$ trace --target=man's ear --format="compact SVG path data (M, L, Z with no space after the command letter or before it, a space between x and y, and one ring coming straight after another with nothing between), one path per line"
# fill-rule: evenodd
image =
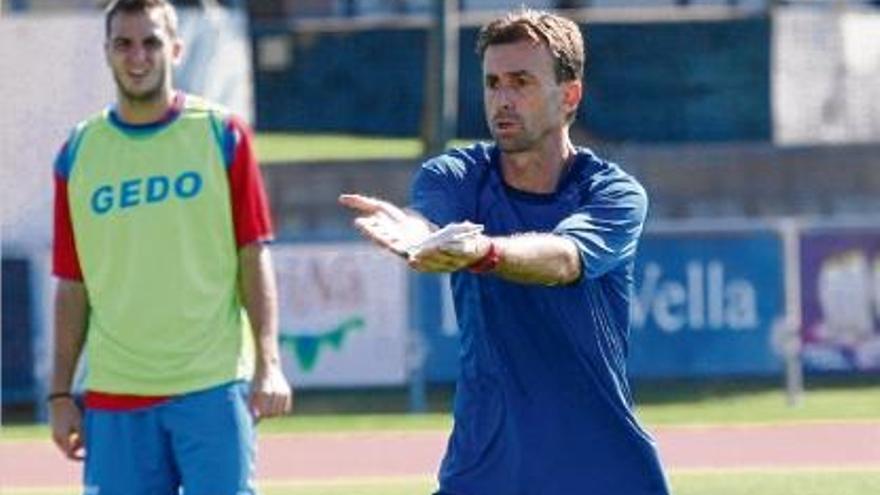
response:
M179 38L175 38L172 45L172 63L176 66L180 64L183 58L184 52L184 46L182 40Z
M563 111L567 114L575 112L581 101L583 96L583 82L580 80L573 80L573 81L562 82L563 98Z

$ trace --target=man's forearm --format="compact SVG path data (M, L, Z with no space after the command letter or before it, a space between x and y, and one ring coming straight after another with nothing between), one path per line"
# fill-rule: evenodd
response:
M499 263L494 271L495 274L510 281L528 284L561 285L573 282L580 277L582 267L577 247L573 242L563 237L551 234L523 234L509 237L499 237L491 239L500 255Z
M268 248L261 243L253 243L242 248L239 254L241 269L241 287L243 302L251 324L257 351L257 365L279 364L278 335L277 291L271 256Z
M88 302L87 295L84 285L80 282L69 280L60 280L56 289L55 300L55 314L54 347L52 385L51 392L69 392L71 387L78 360L84 343L88 318Z

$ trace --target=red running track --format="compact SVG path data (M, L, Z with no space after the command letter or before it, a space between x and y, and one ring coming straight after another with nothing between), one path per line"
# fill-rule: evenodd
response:
M880 469L880 422L857 422L853 423L804 423L781 425L708 426L660 427L653 430L659 446L663 464L671 471L701 469L827 468L859 468ZM353 477L433 476L445 447L447 432L374 432L352 433L267 435L259 440L258 479L264 481L297 479L302 480L336 479ZM46 441L7 441L0 443L0 486L12 488L78 485L81 465L64 459L50 442Z

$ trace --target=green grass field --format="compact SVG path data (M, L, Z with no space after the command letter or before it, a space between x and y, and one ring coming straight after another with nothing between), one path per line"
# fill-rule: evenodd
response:
M799 421L880 420L880 375L862 377L856 380L835 378L807 378L806 390L799 405L792 407L788 405L780 383L763 381L720 381L713 383L649 383L635 386L639 415L647 425L676 424L696 424L765 423Z
M797 421L880 421L880 380L870 378L857 381L812 381L802 404L793 408L785 405L785 396L779 388L767 383L663 384L641 384L636 390L641 402L639 414L647 425L729 424L734 423L783 423ZM827 470L746 470L670 471L670 481L674 495L864 495L880 493L880 470L843 470L829 466ZM418 415L396 414L302 414L264 422L259 428L262 434L326 431L419 430L447 430L452 422L447 414L431 413ZM426 494L435 486L431 477L349 479L316 481L292 480L271 481L260 485L262 495L403 495ZM49 438L45 426L13 426L3 428L0 441ZM23 490L1 489L3 495L74 495L76 488L55 487Z
M676 425L754 423L780 423L796 421L880 420L880 379L870 377L862 380L810 380L801 404L794 407L786 406L786 398L780 387L768 382L724 382L695 384L685 383L666 383L642 384L636 387L638 415L646 425ZM307 432L322 432L392 430L449 430L452 419L443 411L424 414L297 414L264 422L259 427L261 434ZM0 432L0 440L49 438L47 427L40 425L3 426ZM308 394L304 393L301 402L309 402Z
M775 471L726 471L673 473L669 476L673 495L864 495L880 493L880 471L838 471L830 470L821 472ZM435 486L433 480L380 480L364 481L358 484L338 483L297 483L266 485L261 492L265 495L403 495L428 494Z
M422 154L422 145L418 138L387 138L344 135L324 135L277 133L261 133L256 136L255 144L260 163L269 164L285 162L320 161L370 159L418 159ZM473 140L455 140L450 145L459 146L470 144Z
M815 472L786 470L772 471L753 471L671 472L670 483L673 495L867 495L880 493L880 473L876 470L829 470ZM296 481L267 483L259 485L261 495L428 495L435 486L431 478L389 478L385 479L368 479L351 481L326 481L316 482ZM3 489L3 495L76 495L76 489L37 489L19 490Z

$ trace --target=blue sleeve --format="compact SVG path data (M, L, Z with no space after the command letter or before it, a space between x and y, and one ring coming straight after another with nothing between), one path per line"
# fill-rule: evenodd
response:
M411 201L409 208L417 212L436 225L441 227L461 219L463 205L461 200L462 190L461 180L464 174L464 166L454 158L447 155L443 155L425 162L415 176L411 189Z
M212 129L215 139L223 157L227 170L231 167L235 159L236 150L241 140L241 122L230 115L221 115L211 112L209 116Z
M85 123L79 123L72 131L56 156L54 163L54 174L65 181L69 179L77 152L81 141L85 131Z
M69 177L72 164L70 152L70 138L63 143L63 144L56 156L54 163L54 174L66 182Z
M599 180L586 194L587 200L574 213L567 217L556 226L554 233L573 240L579 249L582 263L583 276L590 279L599 277L634 257L639 237L642 231L647 212L648 201L646 193L642 186L631 177L620 172L612 170Z

